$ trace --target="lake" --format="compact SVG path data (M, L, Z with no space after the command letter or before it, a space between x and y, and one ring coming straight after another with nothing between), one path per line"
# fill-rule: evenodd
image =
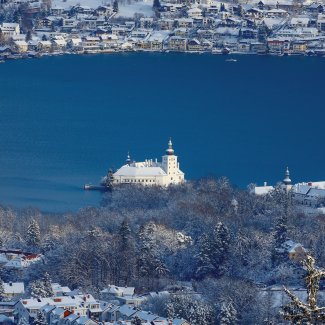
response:
M249 183L274 183L282 179L285 167L289 166L293 181L325 180L324 126L325 122L324 89L325 58L305 57L237 56L237 62L226 62L229 57L214 55L142 53L118 54L110 55L70 56L46 57L39 59L9 61L0 66L0 203L18 208L30 206L37 207L46 212L74 211L88 205L98 205L101 197L99 193L83 191L83 183L97 183L110 167L117 168L123 164L128 151L137 162L149 158L160 158L167 146L168 137L172 137L176 154L187 179L195 179L209 175L220 176L225 175L237 186L245 188Z

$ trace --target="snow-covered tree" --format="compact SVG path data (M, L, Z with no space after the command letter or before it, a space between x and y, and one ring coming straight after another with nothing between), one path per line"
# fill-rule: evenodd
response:
M119 5L118 0L114 0L113 5L113 12L117 13L119 10Z
M288 239L288 220L286 214L283 213L280 217L277 218L273 232L274 240L274 246L273 250L272 259L274 265L278 264L286 260L287 253L284 248L283 245Z
M170 301L167 305L168 311L168 316L171 317L183 318L189 321L190 325L209 325L213 324L215 319L213 310L211 306L203 301L194 297L190 295L176 295L171 297Z
M47 325L47 324L46 320L42 312L40 310L39 312L38 310L37 315L32 324L33 325Z
M222 223L220 221L215 228L213 233L212 248L211 262L214 266L216 269L218 277L219 276L223 275L225 271L225 263L228 258L230 243L230 236L228 228Z
M2 279L0 277L0 301L4 296L4 292L5 294L4 289L4 283Z
M141 319L137 316L136 316L132 319L131 324L134 325L141 325L142 323Z
M198 268L196 273L197 277L202 279L207 276L222 276L225 272L225 263L228 257L230 244L230 236L228 228L219 222L215 228L213 232L212 236L205 234L201 237L200 244L200 251L198 257Z
M200 240L200 248L198 256L198 267L196 271L196 276L198 279L202 279L206 277L214 274L215 269L211 262L212 248L211 241L208 235L203 235Z
M52 297L54 294L52 286L52 282L50 277L48 273L46 271L45 273L42 280L44 289L46 294L46 297Z
M226 302L224 301L221 306L219 315L218 316L218 321L219 325L233 325L238 324L237 313L237 312L231 300L228 302Z
M47 292L42 281L38 280L36 280L30 284L30 290L31 296L35 298L48 297Z
M39 244L41 239L40 228L36 220L34 219L32 219L27 229L26 240L27 244L32 247L37 247Z

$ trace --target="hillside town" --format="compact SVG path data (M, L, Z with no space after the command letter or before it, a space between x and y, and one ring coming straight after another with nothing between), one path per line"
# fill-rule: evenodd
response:
M130 51L179 52L226 54L316 55L321 56L325 55L325 21L324 4L320 2L293 0L255 0L243 2L239 1L226 2L207 0L189 1L175 0L127 3L116 0L114 2L100 3L93 1L75 3L70 0L59 1L31 0L1 0L0 21L0 59L38 57L44 55L109 53Z

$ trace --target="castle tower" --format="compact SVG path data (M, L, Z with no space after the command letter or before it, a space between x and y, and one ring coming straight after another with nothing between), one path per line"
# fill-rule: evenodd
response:
M290 178L290 173L288 168L287 166L285 173L285 177L282 182L283 184L283 188L288 194L292 187L292 182Z
M130 165L131 163L131 158L129 153L128 151L126 162L125 161L126 165Z
M162 158L162 166L165 171L169 176L170 174L172 179L173 178L172 174L176 176L178 169L177 156L174 155L174 151L172 141L170 137L168 144L168 148L166 149L166 153Z

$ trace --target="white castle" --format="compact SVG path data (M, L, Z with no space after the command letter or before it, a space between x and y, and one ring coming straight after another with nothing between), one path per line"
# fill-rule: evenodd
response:
M162 186L167 186L171 184L179 184L184 182L184 174L179 167L178 157L174 155L174 151L171 138L168 143L168 148L164 156L162 156L162 162L158 162L157 160L147 159L143 162L135 162L131 161L130 155L127 156L126 164L117 170L112 176L113 180L113 184L139 184L149 186L155 185Z

